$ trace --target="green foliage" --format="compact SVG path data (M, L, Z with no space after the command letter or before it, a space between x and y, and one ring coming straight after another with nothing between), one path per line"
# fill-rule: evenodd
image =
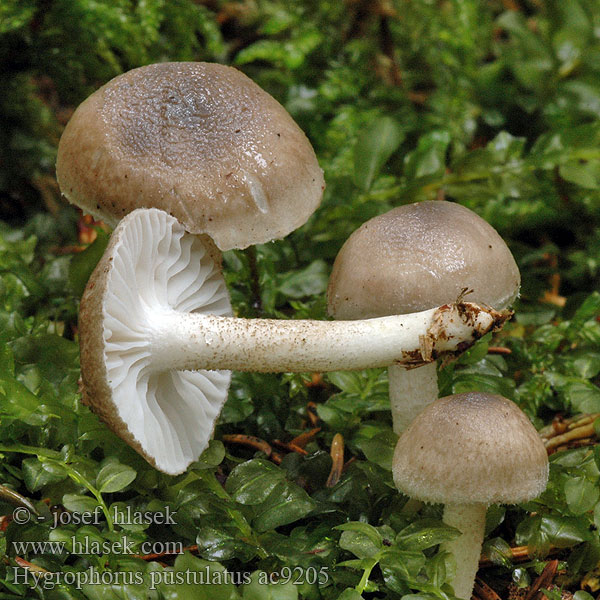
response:
M236 373L213 443L185 475L162 476L106 428L81 401L78 386L77 313L80 294L106 243L106 235L77 255L61 250L76 243L76 212L60 200L53 180L57 140L72 108L110 78L130 68L161 60L210 60L235 65L255 79L288 109L312 141L328 182L322 206L305 226L279 242L224 254L225 274L237 314L286 318L326 318L325 292L332 261L349 234L366 220L402 203L446 197L474 209L502 233L517 258L524 283L514 319L496 337L486 336L458 360L440 370L440 394L478 389L502 394L518 403L540 429L558 414L600 413L600 41L600 6L596 0L555 0L543 3L490 1L392 2L127 0L5 0L0 7L0 206L0 301L0 506L7 515L20 506L34 516L28 523L10 522L0 534L0 598L186 599L358 600L362 598L451 599L452 558L438 548L457 533L441 522L441 506L401 511L407 500L394 490L390 469L396 438L391 428L385 370L328 374L315 384L307 374L263 375ZM548 489L539 499L519 507L490 507L484 549L494 566L482 572L502 584L529 585L552 553L567 571L563 583L573 591L600 560L600 450L589 445L552 454ZM288 452L278 466L260 452L220 442L224 434L239 433L285 442L306 431L307 404L314 401L321 431L306 445L306 455ZM328 488L331 440L337 432L344 436L347 465L338 482ZM15 576L16 556L52 573L24 582ZM550 288L550 277L558 277L565 307L539 302ZM518 544L530 547L530 561L517 566L508 559L509 548ZM171 543L193 550L176 556L162 551ZM48 540L62 545L41 549L20 544ZM131 522L131 512L154 516L143 522ZM175 514L173 524L155 521L169 511ZM490 346L508 347L510 354L490 354ZM98 544L98 552L82 552L85 541ZM108 576L102 584L89 579L94 573ZM574 600L590 600L580 589Z

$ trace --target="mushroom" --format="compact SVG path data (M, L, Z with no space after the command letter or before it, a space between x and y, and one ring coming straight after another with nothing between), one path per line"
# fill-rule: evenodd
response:
M433 356L453 351L502 323L508 315L467 303L444 306L408 315L347 322L231 318L228 294L220 272L220 255L208 236L190 235L176 219L157 209L138 209L123 219L114 231L107 248L90 279L82 298L79 320L82 376L86 401L113 430L162 471L173 474L181 472L205 449L226 396L229 378L218 369L251 370L265 372L355 369L399 363L433 360Z
M365 223L349 237L336 258L330 280L328 292L328 311L335 319L362 319L424 310L454 301L470 289L469 301L501 310L508 308L518 295L520 280L519 270L507 246L497 232L475 213L458 204L445 201L428 201L398 207ZM432 362L418 369L395 364L388 368L391 406L394 431L399 435L423 408L438 397L436 362Z
M395 483L399 490L413 498L427 502L445 504L443 522L461 531L460 537L442 545L455 556L457 569L452 583L456 597L470 600L477 569L485 527L485 516L488 505L499 503L515 504L535 498L544 491L548 478L548 462L547 453L537 432L525 414L512 402L501 396L476 392L469 392L439 399L424 409L400 437L395 450L392 469Z
M223 65L198 62L167 62L137 68L116 77L92 94L77 108L66 127L60 141L57 159L57 178L62 192L71 202L113 226L126 214L141 206L161 208L174 216L192 233L208 233L221 250L245 247L283 237L303 224L319 205L324 187L323 175L309 141L284 108L274 99L240 71Z
M84 210L113 226L125 215L139 207L158 207L177 217L189 232L209 234L220 249L242 248L282 237L303 224L319 205L324 187L323 175L309 141L284 108L250 79L236 69L217 64L184 62L153 64L130 71L113 79L86 99L75 111L64 131L59 144L57 162L57 179L64 196ZM210 405L219 408L209 409L201 427L211 429L227 392L230 374L224 371L202 375L214 386ZM177 380L179 388L193 388L200 375L188 373ZM194 442L191 448L179 449L186 457L178 466L203 449ZM220 315L231 314L227 295L225 291L218 307ZM99 406L98 411L109 421L116 423L113 408ZM218 265L217 250L205 240L210 254ZM196 439L208 439L205 430L190 435ZM119 424L124 436L133 443L135 439Z

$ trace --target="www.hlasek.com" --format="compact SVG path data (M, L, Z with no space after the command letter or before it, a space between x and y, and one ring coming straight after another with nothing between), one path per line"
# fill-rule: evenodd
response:
M214 585L229 584L238 585L249 584L252 580L252 574L248 572L217 571L207 566L204 570L185 570L181 571L165 570L144 573L140 571L100 572L94 569L77 572L34 572L21 567L13 567L13 583L49 590L59 585L69 585L79 590L88 585L138 585L147 584L152 591L161 585ZM328 568L306 567L284 567L278 572L260 571L254 575L259 585L280 584L291 583L297 586L304 583L324 585L329 581Z
M61 554L67 551L72 554L83 555L124 554L130 555L139 553L144 555L151 554L161 554L172 555L184 553L184 546L182 542L168 542L148 541L144 542L138 547L135 542L126 536L114 541L92 539L88 536L78 537L72 535L68 542L63 540L59 541L11 541L13 552L18 556L33 554Z

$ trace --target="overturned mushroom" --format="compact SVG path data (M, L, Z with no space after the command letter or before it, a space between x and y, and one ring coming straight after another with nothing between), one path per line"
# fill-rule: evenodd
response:
M475 213L458 204L444 201L431 201L400 206L365 223L351 235L336 258L328 288L328 311L335 319L361 319L419 311L455 301L466 289L472 292L467 296L470 301L502 310L510 306L519 293L520 279L518 268L506 244L495 230ZM418 369L407 369L405 365L389 366L390 396L394 431L400 434L423 408L438 397L436 363L432 362Z
M455 351L503 322L507 315L471 304L448 305L412 314L346 322L230 318L229 298L220 272L218 253L207 237L188 234L176 219L157 209L140 209L129 214L119 224L83 295L80 313L80 337L82 376L87 400L111 427L159 469L172 474L182 472L205 448L227 393L228 378L217 369L231 369L266 372L352 369L430 361L441 354Z
M548 478L548 460L546 451L539 435L525 414L513 402L497 395L472 392L442 398L427 406L400 437L393 458L393 474L396 487L412 498L427 502L445 504L443 521L463 534L442 546L456 558L456 573L452 583L455 595L464 600L470 600L481 551L487 507L495 503L515 504L535 498L544 491Z
M137 208L160 208L177 217L189 232L209 234L220 249L242 248L282 237L303 224L319 205L324 187L323 175L311 145L302 131L279 103L240 71L220 64L184 62L154 64L132 70L113 79L91 95L77 108L66 127L59 143L56 170L60 189L69 201L113 226L124 216ZM220 407L227 391L230 374L223 371L219 374L203 375L216 385L211 403ZM186 374L178 379L178 387L191 386L197 375ZM198 455L198 447L181 450L188 457ZM202 421L210 428L219 410ZM229 311L225 292L218 310ZM206 438L205 432L197 432L198 439Z

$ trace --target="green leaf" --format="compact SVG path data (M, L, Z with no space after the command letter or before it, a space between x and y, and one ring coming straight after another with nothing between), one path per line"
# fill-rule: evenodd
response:
M69 282L73 291L77 296L81 296L90 277L92 272L105 251L109 239L109 235L103 231L97 228L97 236L93 243L83 251L73 256L70 263L69 272Z
M239 598L238 594L230 573L219 563L207 561L197 558L186 552L176 558L172 577L164 576L157 578L159 583L158 587L165 600L235 600Z
M289 298L299 299L324 293L327 288L328 282L328 268L325 262L321 260L315 260L309 264L306 268L300 271L291 271L285 275L279 278L278 288L280 292Z
M542 557L547 555L551 545L560 548L568 548L589 539L590 535L586 523L575 517L564 517L556 515L536 515L525 519L518 525L516 533L516 541L518 545L529 545L534 553Z
M65 494L63 497L63 505L70 511L76 513L86 513L93 512L99 505L98 501L93 497L74 494Z
M302 32L293 42L283 42L279 41L262 39L255 42L239 51L235 58L235 64L240 65L262 60L289 69L297 69L303 65L307 56L318 46L321 41L321 34L315 29Z
M420 138L416 149L408 154L405 159L405 173L406 177L413 179L436 175L443 175L446 163L446 152L451 139L450 135L447 131L439 130L424 135Z
M269 496L259 505L254 508L255 514L251 524L257 531L261 532L294 522L306 516L316 507L315 503L305 491L297 485L287 481L283 481L273 488Z
M587 321L594 318L600 314L600 292L592 292L582 303L579 307L570 321L569 329L576 331L580 329Z
M448 571L446 563L448 559L449 553L447 552L439 552L432 557L428 559L425 568L430 584L438 588L442 586L447 580Z
M252 558L254 554L250 546L237 539L229 532L221 528L206 526L199 529L196 536L196 542L200 555L204 558L213 561L229 559L241 555L241 558L248 560Z
M573 595L573 600L594 600L593 596L587 592L583 590L577 590Z
M327 377L330 382L341 390L347 393L361 395L364 388L364 381L360 374L350 371L335 371L327 374Z
M591 379L600 373L600 353L597 353L588 351L582 356L573 360L573 367L577 375L583 379Z
M367 523L357 522L349 522L334 528L343 532L340 538L339 544L341 548L350 552L360 559L373 557L379 553L383 547L383 539L380 533L373 527Z
M225 448L223 444L220 440L210 440L209 445L196 462L192 466L191 468L198 469L207 469L216 467L222 462L225 456Z
M559 173L562 178L569 182L574 183L584 188L594 190L600 188L600 169L598 164L594 163L588 163L584 164L572 162L564 164L559 167Z
M354 170L353 174L355 184L364 190L369 189L383 166L402 143L405 135L401 127L393 118L385 116L374 120L358 138L354 151Z
M357 445L363 452L368 460L377 464L390 472L392 468L392 461L395 447L399 438L391 429L377 434L370 438L360 441Z
M386 578L390 577L392 574L397 577L411 582L415 580L426 562L425 555L421 552L416 551L398 550L384 550L380 559L380 567Z
M564 389L565 396L571 405L574 412L581 413L591 413L600 412L600 388L585 380L573 381L567 383Z
M112 493L120 491L126 487L136 478L137 474L133 468L116 462L108 462L99 472L96 481L96 485L101 493Z
M235 501L247 505L257 505L264 502L285 477L284 472L272 463L266 461L261 459L254 459L236 466L228 477L225 488L228 493L230 493Z
M36 458L26 458L22 463L23 479L28 489L33 492L40 490L47 485L61 481L67 477L67 473L59 464L53 463L47 463L41 462Z
M582 477L570 477L565 481L564 490L567 503L571 512L575 515L580 515L592 510L596 503L600 497L600 491L597 484L593 483Z
M396 543L401 549L414 550L423 550L456 538L460 535L460 532L454 528L434 520L424 519L412 523L399 532L396 538Z
M483 373L467 373L457 372L452 388L452 393L456 394L460 393L464 393L475 390L487 393L498 394L510 398L514 392L514 381L510 380L505 377L500 377Z
M37 367L44 378L53 383L60 384L70 371L78 371L78 347L76 343L61 336L49 334L27 336L17 339L11 345L16 363L31 364Z

